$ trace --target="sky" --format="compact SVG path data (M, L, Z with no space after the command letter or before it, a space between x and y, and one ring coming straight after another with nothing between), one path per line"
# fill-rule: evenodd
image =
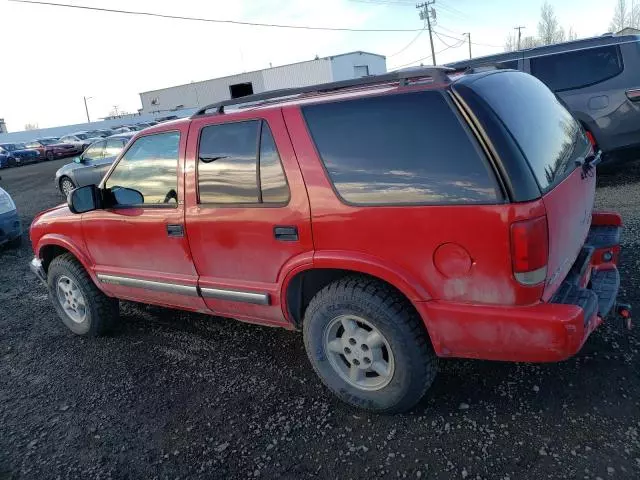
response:
M175 20L0 1L0 118L4 118L10 131L21 131L28 122L47 127L86 122L83 96L92 97L87 102L91 120L108 115L115 105L119 111L134 112L141 108L139 92L244 72L358 50L387 55L387 69L431 62L430 55L429 35L412 32L344 32L258 27ZM52 2L217 19L326 27L373 29L421 29L423 25L414 3L405 0L48 0ZM463 33L471 32L473 57L501 52L506 38L516 26L524 26L523 35L535 35L542 0L436 0L435 50L437 62L441 64L469 57L467 44L458 45ZM560 24L567 30L572 27L580 38L602 34L608 30L616 0L550 0Z

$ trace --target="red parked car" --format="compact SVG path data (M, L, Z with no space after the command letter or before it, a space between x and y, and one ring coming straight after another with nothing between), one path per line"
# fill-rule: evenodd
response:
M509 70L450 76L448 69L434 68L250 96L209 106L187 119L161 124L137 133L98 186L79 187L68 196L68 203L38 215L29 230L35 253L31 268L46 284L58 316L76 335L101 335L118 318L118 298L301 330L310 362L326 386L347 403L375 411L394 412L409 409L422 397L436 376L438 356L533 362L561 361L577 353L593 330L611 315L630 316L629 306L616 303L620 279L617 267L622 219L615 213L593 211L598 153L594 151L579 125L542 83L530 75ZM248 107L226 112L224 106L251 101Z
M45 158L48 160L53 160L59 158L64 158L77 155L83 151L76 145L65 143L60 143L58 139L54 138L42 138L37 140L27 143L28 148L36 150L40 153L40 158Z

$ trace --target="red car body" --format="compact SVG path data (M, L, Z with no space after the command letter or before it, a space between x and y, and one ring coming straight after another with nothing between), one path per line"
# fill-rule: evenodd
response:
M38 150L40 158L44 158L51 160L58 158L64 158L76 155L83 152L78 146L66 143L43 143L40 139L27 144L30 149Z
M65 204L36 216L30 232L34 250L45 271L54 256L70 251L82 264L94 282L107 296L240 319L250 322L293 329L300 327L305 293L302 282L314 289L320 274L336 278L355 271L381 280L401 292L419 313L437 356L532 362L558 361L574 355L605 316L576 302L555 301L571 274L582 290L610 271L614 300L619 284L617 269L621 217L613 212L592 212L596 185L594 172L577 167L553 189L530 201L507 201L489 205L405 205L372 206L348 204L337 195L319 154L302 112L304 105L372 95L389 95L446 88L439 82L321 94L275 102L220 115L202 115L155 126L135 135L128 148L140 138L162 132L180 133L177 207L168 209L152 208L102 209L75 216ZM258 119L267 122L275 140L290 191L290 200L277 208L255 208L242 205L204 206L198 203L198 152L201 130L209 125ZM527 265L544 276L530 286L518 280L518 268ZM278 226L296 227L296 241L281 241L273 235ZM181 236L167 236L168 228L179 225ZM606 241L597 240L605 230L613 235ZM153 285L172 285L170 289Z

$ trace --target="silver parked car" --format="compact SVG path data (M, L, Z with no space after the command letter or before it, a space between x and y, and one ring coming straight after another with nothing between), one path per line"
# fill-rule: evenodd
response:
M60 192L65 196L75 188L87 185L98 184L102 179L114 161L122 151L134 133L130 133L115 135L98 141L91 144L79 157L74 157L73 162L63 166L56 173L55 183Z
M447 65L456 69L496 66L522 70L537 77L555 93L585 129L591 141L604 152L604 163L639 158L640 154L640 35L608 35L578 40L457 62Z

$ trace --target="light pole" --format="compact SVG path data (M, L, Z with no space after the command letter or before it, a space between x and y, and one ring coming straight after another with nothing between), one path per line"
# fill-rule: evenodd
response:
M87 100L91 99L94 97L89 97L83 96L85 109L88 123L91 123L89 113L87 104Z

